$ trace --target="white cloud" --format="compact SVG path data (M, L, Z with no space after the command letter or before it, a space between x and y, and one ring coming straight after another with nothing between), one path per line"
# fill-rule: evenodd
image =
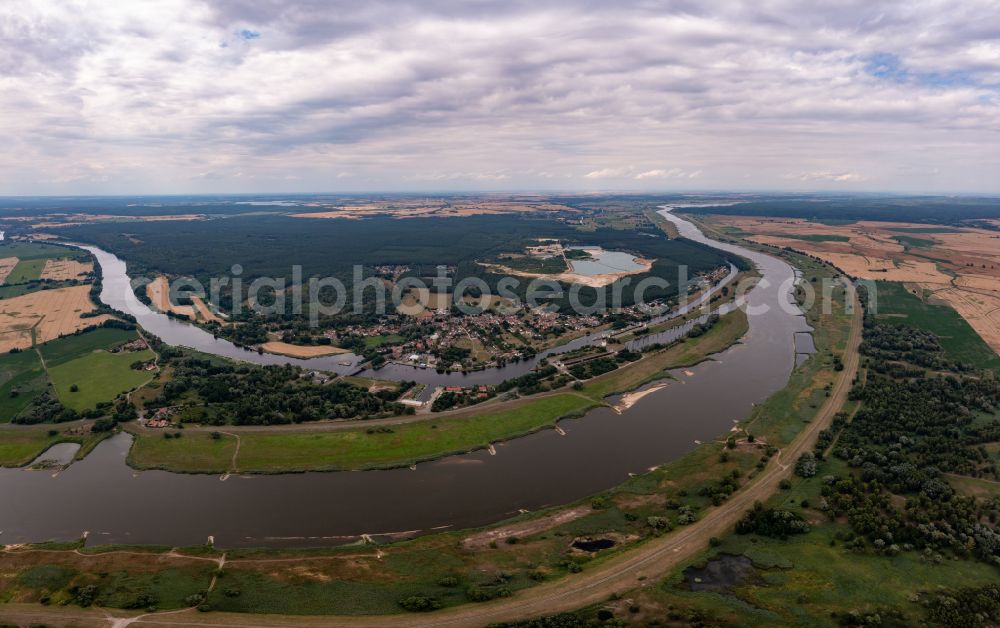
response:
M822 171L819 172L790 173L785 175L785 179L792 179L805 182L812 181L851 182L860 182L866 180L863 175L853 172L834 172Z
M673 178L680 179L693 179L702 175L702 170L688 171L678 168L673 168L669 169L654 169L641 172L634 177L635 180L654 179L669 179Z
M1000 55L994 27L997 0L972 0L945 7L935 0L902 3L859 0L829 8L801 0L667 6L638 0L610 3L562 0L539 4L432 0L364 3L317 0L151 0L147 2L78 3L55 0L8 0L0 4L0 171L0 193L101 193L321 190L362 184L367 189L515 188L624 186L805 188L820 182L851 184L858 189L1000 191Z
M603 168L603 169L592 171L584 175L585 178L590 179L621 178L628 176L631 171L631 168Z

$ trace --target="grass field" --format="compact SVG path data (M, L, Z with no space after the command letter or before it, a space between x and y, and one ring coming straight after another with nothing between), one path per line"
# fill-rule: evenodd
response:
M814 242L849 242L849 236L825 234L782 234L782 237L798 240Z
M52 445L61 442L73 442L80 443L85 449L102 439L104 435L99 435L95 437L69 436L62 434L58 425L43 425L41 426L0 426L0 467L17 467L27 464Z
M5 283L10 284L17 284L39 279L45 264L46 259L21 259L7 277Z
M404 337L394 334L389 335L371 336L364 337L365 348L375 348L387 343L392 344L398 343L403 341Z
M933 246L936 242L934 240L905 235L897 235L891 237L901 244L907 247L918 248L925 248Z
M906 323L933 333L937 335L942 346L950 359L973 365L978 368L1000 370L1000 358L982 339L976 332L955 310L948 306L928 303L910 292L902 284L891 282L877 282L877 316L888 322Z
M16 285L0 285L0 300L21 296L30 292L39 291L45 289L53 289L70 286L70 282L60 281L59 282L39 283L32 284L28 283L24 283Z
M48 381L36 351L28 350L19 353L0 354L0 423L9 422L47 388Z
M131 364L139 360L147 361L153 359L154 355L150 350L135 352L112 353L98 351L49 367L48 372L61 402L68 407L78 411L94 408L100 402L113 400L116 396L140 385L150 379L151 375L147 371L131 369ZM70 391L74 384L79 389L75 392Z
M59 606L73 602L74 596L69 589L90 584L95 585L99 592L94 605L115 608L132 608L154 606L158 609L167 610L187 607L186 597L205 591L211 581L215 565L208 561L195 561L191 559L173 559L169 565L149 565L141 553L133 555L108 552L86 556L65 554L32 557L28 567L13 567L15 577L7 579L4 593L11 599L23 599L34 602L40 601L43 595L48 598L48 603ZM18 560L16 556L0 556L0 562L8 573ZM0 594L0 602L6 600Z
M99 350L107 349L136 339L138 334L134 331L112 328L95 328L80 334L64 337L45 344L40 347L41 354L49 367L55 366L89 354Z
M318 432L245 431L240 433L241 446L236 468L242 472L285 472L311 470L341 470L404 466L418 461L481 448L493 442L528 433L551 425L560 417L581 413L596 404L581 396L567 393L537 399L514 408L484 412L470 417L423 421L393 426L390 432L368 432L366 427L342 431ZM212 444L207 433L188 432L182 439L165 439L159 434L139 434L130 454L130 464L139 468L166 468L179 471L204 472L224 472L229 469L232 452L228 436Z
M160 433L143 434L135 437L134 443L129 453L129 463L140 468L157 467L166 467L190 473L221 473L229 470L231 460L236 450L236 437L220 433L218 440L212 437L210 432L187 431L174 433L183 434L180 439L167 439Z
M40 453L59 440L58 438L48 434L48 429L36 428L26 428L6 427L0 429L0 467L13 467L22 466L32 460Z
M16 257L20 260L40 260L66 258L75 259L82 259L88 257L89 253L81 249L38 243L8 242L0 242L0 257Z

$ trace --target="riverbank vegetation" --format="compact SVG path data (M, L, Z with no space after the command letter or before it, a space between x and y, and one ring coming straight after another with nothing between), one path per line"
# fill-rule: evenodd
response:
M240 471L269 473L314 470L378 468L409 465L416 462L486 447L493 443L554 426L558 419L583 414L587 409L604 403L607 395L630 390L664 376L667 369L694 364L735 343L747 330L746 314L738 310L721 318L696 337L684 338L666 348L635 355L636 359L613 371L572 387L555 388L528 376L514 381L514 387L522 393L543 392L542 398L527 397L449 415L410 422L380 422L344 429L340 425L327 430L305 426L301 432L254 430L238 432L241 444L236 466ZM232 450L225 444L234 437L223 433L212 443L205 431L185 430L183 439L164 439L159 431L133 430L136 440L128 461L135 467L192 472L225 472L231 470ZM223 399L249 385L256 393L248 393L252 409L242 416L256 416L262 409L276 407L260 398L270 388L245 381L227 382L226 378L255 373L272 380L291 373L293 384L281 384L281 399L287 399L288 385L312 389L312 385L300 384L299 369L284 367L219 366L225 377L204 377L202 361L184 358L171 381L163 385L161 396L146 407L166 406L189 390L184 381L202 382L214 389L224 390ZM212 405L205 407L201 395L191 411L213 415ZM559 377L554 366L538 372L548 378ZM178 414L195 422L201 419L188 417L188 409ZM333 385L349 385L334 379ZM331 388L330 383L320 386L323 390ZM362 389L354 387L356 394L362 394ZM187 368L197 369L193 376Z
M698 578L681 569L659 587L645 590L632 602L647 612L712 623L752 623L774 625L916 625L969 626L990 625L1000 617L1000 595L995 586L1000 565L1000 490L997 445L1000 440L1000 382L995 374L956 360L955 355L981 356L984 352L967 339L961 341L968 350L956 353L945 348L955 337L938 336L943 322L935 316L885 317L884 313L910 310L916 297L901 288L879 291L879 313L867 312L862 350L866 372L857 381L847 408L820 437L814 455L759 511L784 513L809 527L797 534L767 534L768 530L739 528L690 564L710 569L717 579ZM727 576L724 566L736 557L749 558L750 568Z
M20 467L26 465L53 445L60 443L77 443L81 445L77 458L82 458L107 435L102 433L92 433L77 422L69 425L24 427L20 426L0 426L0 467Z
M149 413L164 409L179 421L209 425L271 425L307 422L323 419L369 419L413 413L412 409L394 401L413 383L394 384L373 392L340 378L290 365L259 366L216 359L194 354L188 350L164 346L158 343L162 364L171 368L170 378L159 383L159 394L143 404Z
M492 442L523 435L554 423L555 419L580 413L595 404L589 400L573 394L557 394L523 404L486 411L473 416L363 427L348 430L295 432L268 430L242 431L238 432L240 447L235 471L265 473L332 470L351 470L405 466L424 460L486 447ZM230 435L186 430L183 438L167 439L160 433L137 433L128 463L139 468L160 468L176 471L225 472L229 470L232 453L229 443L236 437ZM207 463L205 456L210 453L214 463ZM196 454L193 460L188 457L189 449Z

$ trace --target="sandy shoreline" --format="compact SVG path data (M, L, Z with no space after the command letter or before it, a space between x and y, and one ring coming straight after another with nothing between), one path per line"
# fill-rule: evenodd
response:
M667 387L670 384L662 382L645 389L623 394L619 402L611 407L620 414L633 406L643 398Z
M332 345L296 345L279 341L271 341L260 345L265 352L299 358L310 358L349 353L348 350Z

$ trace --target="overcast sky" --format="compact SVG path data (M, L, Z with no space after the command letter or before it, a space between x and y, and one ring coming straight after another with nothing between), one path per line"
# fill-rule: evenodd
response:
M145 0L139 1L3 0L0 11L0 194L48 194L425 190L655 190L762 189L930 192L1000 192L1000 0L821 3L763 0L740 2L415 0L411 2L256 0Z

